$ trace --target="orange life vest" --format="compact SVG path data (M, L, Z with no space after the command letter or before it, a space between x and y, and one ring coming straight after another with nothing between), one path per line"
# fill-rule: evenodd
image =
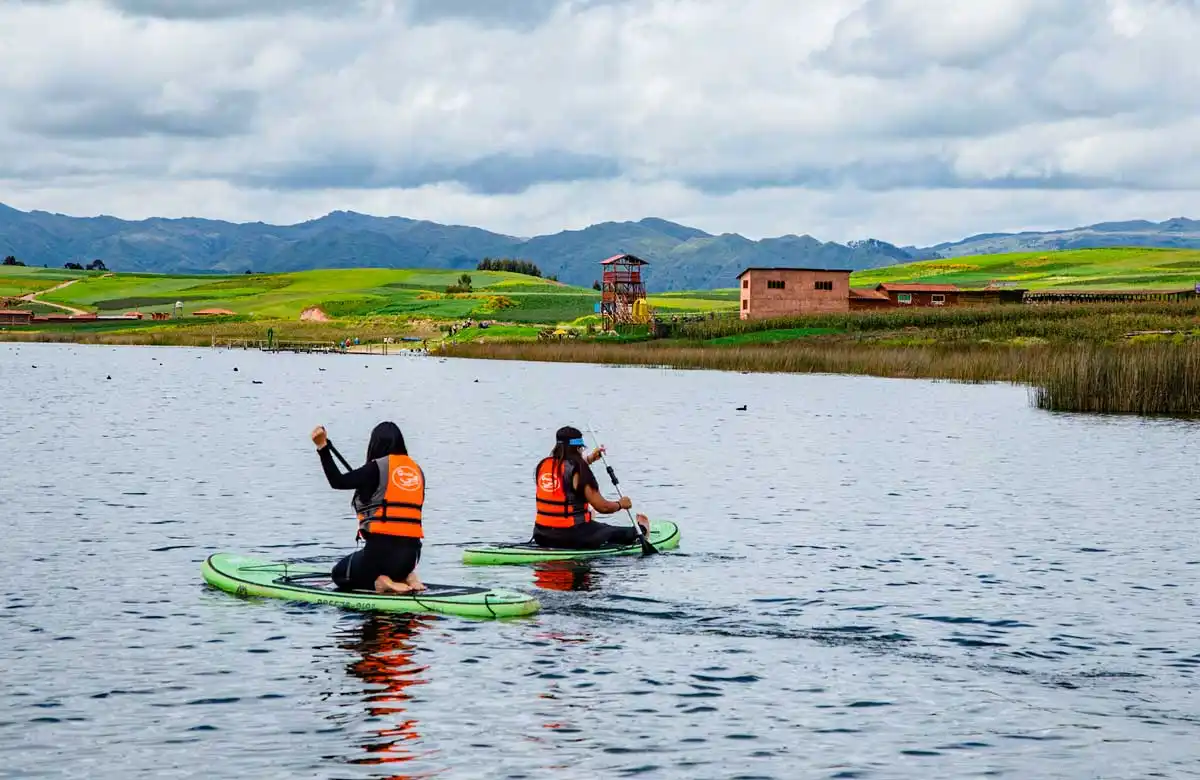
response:
M353 501L359 522L359 532L423 539L422 512L425 496L425 484L423 472L411 457L404 455L389 455L375 461L379 469L379 484L369 501L361 502L356 495Z
M547 457L540 462L535 470L536 494L536 525L551 528L569 528L592 521L591 511L585 499L570 486L569 480L573 478L575 469L566 461L556 464L552 457Z

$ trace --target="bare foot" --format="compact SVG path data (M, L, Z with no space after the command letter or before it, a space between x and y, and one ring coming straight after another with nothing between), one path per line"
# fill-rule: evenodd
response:
M638 513L636 516L637 523L642 526L645 535L650 535L650 522L646 515Z
M414 592L418 592L426 590L426 586L419 579L415 571L413 571L408 576L405 581L408 587Z
M377 593L386 594L405 594L411 591L411 587L406 583L398 583L385 575L379 575L375 581L375 588Z

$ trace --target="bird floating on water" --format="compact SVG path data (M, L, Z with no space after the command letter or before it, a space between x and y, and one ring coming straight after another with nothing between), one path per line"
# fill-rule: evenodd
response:
M743 405L741 406L736 408L737 411L746 411L747 409L747 405Z

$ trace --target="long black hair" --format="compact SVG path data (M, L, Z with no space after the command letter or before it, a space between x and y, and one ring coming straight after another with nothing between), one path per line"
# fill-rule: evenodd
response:
M408 453L402 432L396 424L390 421L380 422L372 431L367 448L366 458L368 463L380 458L390 455L407 455Z

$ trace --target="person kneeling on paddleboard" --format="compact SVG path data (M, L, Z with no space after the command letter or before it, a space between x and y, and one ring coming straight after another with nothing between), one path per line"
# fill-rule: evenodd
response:
M356 490L351 502L359 521L359 535L364 541L364 547L345 557L333 567L331 577L339 589L372 590L381 593L402 594L426 589L416 574L423 538L422 520L425 486L423 471L409 455L401 430L393 422L382 422L373 429L368 445L366 465L341 474L332 458L332 449L323 426L319 426L311 433L330 487L339 490Z
M556 432L556 442L552 453L538 464L535 473L536 499L536 515L533 541L540 546L561 549L592 549L608 544L633 544L639 540L637 529L631 526L615 526L593 521L590 507L602 514L610 514L633 507L627 495L616 502L607 500L600 494L597 480L589 465L601 457L603 446L586 455L582 432L567 425ZM649 522L645 515L638 514L637 521L649 534Z

